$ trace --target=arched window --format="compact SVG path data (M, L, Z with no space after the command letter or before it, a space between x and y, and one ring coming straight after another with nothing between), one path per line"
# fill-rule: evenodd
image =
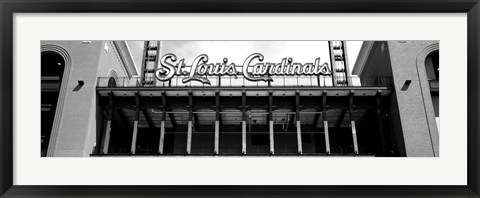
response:
M110 77L108 83L108 87L117 87L116 81L114 77Z
M108 81L108 87L117 87L118 85L117 86L118 77L117 73L113 70L110 70L108 76L109 77L110 77Z

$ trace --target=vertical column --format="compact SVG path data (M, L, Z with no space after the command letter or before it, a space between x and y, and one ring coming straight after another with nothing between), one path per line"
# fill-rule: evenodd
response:
M109 98L110 109L109 111L107 123L105 129L104 139L103 146L103 154L108 154L109 144L110 140L111 126L111 122L113 119L114 108L113 99L113 93L110 93L108 94Z
M131 146L131 154L135 154L136 150L136 144L138 129L138 120L135 120L134 123L133 132Z
M187 140L187 143L186 152L188 155L191 154L191 147L192 131L192 122L190 119L188 122Z
M108 154L109 143L111 130L111 121L109 117L109 121L108 119L105 130L105 136L103 144L103 154ZM111 115L110 116L111 118Z
M214 153L217 154L219 153L219 136L220 124L218 120L216 121L215 122L215 138L214 149Z
M246 154L247 150L246 145L246 122L247 118L246 111L246 95L245 90L242 90L242 154Z
M215 129L214 150L214 154L218 154L219 152L219 140L220 122L220 118L221 120L220 113L220 103L219 96L219 92L218 89L215 93L216 99L216 114Z
M162 92L162 119L160 128L160 132L159 149L159 154L163 154L164 146L165 127L166 117L166 93L164 92Z
M355 154L359 154L358 148L358 144L357 140L356 131L355 121L352 120L351 122L352 132L354 147L354 152Z
M135 93L136 109L135 119L134 121L133 130L131 146L131 154L135 154L136 150L136 144L138 129L138 124L140 111L139 98L139 92Z
M326 146L326 153L329 154L330 154L330 149L329 136L328 121L324 120L323 124L324 123L325 138Z
M163 154L164 144L165 127L165 121L163 120L161 121L160 132L159 148L158 154Z
M301 130L301 124L299 120L298 119L296 123L297 125L297 132L298 148L298 154L302 154L303 153L302 146Z
M326 110L327 112L326 104L327 94L325 90L323 93L322 100L323 108L322 113L324 128L325 139L326 147L326 153L329 154L330 154L330 148L329 137L328 124Z
M271 90L269 92L269 101L268 108L269 114L268 118L269 122L270 145L270 154L274 154L274 130L273 112L272 114L273 108L272 110L273 102L273 94Z
M274 137L273 122L271 119L269 122L269 127L270 143L270 154L274 154Z
M302 154L303 152L302 145L301 128L300 118L299 109L299 104L300 100L299 95L299 90L297 90L296 93L295 105L296 111L295 118L296 116L297 140L298 150L298 154Z
M356 131L355 121L354 121L352 113L353 111L353 98L354 92L355 91L351 90L349 96L349 115L351 123L352 137L353 137L354 151L355 154L359 154L357 138Z
M247 150L246 143L246 121L242 121L242 154L246 154Z
M193 114L193 94L190 89L189 92L189 110L188 123L187 140L186 152L188 155L191 154L191 146L192 136L192 132L193 124L192 126Z

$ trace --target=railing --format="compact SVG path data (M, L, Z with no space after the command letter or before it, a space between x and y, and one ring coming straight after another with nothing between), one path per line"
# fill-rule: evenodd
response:
M344 79L340 80L336 78L337 84L334 86L334 82L331 76L273 76L270 83L262 81L250 81L242 77L227 76L217 77L219 76L209 77L210 84L203 83L198 81L190 81L185 83L183 82L184 76L174 77L168 81L159 81L154 77L148 78L134 77L131 78L125 77L114 78L110 77L98 77L97 82L97 87L175 87L343 87L348 86L345 82L349 83L348 87L391 87L393 81L391 77L360 78L356 76L349 77L348 80Z

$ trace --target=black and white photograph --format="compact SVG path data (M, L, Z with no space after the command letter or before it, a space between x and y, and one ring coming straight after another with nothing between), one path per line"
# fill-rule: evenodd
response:
M41 40L41 157L229 157L439 157L439 52L440 40L369 40L363 41L297 40L74 40Z

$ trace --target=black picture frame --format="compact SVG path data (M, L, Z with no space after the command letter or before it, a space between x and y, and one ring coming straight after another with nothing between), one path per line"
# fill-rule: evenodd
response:
M478 133L479 97L479 82L480 70L479 57L480 35L479 31L480 23L480 4L478 0L407 0L403 1L395 0L289 0L230 0L226 1L216 0L144 0L140 1L130 0L74 1L48 0L0 0L1 16L1 44L0 91L1 95L0 116L1 135L0 140L0 191L1 197L154 197L192 197L196 196L207 197L222 197L226 196L245 197L368 197L376 196L381 197L480 197L479 186L479 137ZM254 13L258 12L273 13L312 13L316 12L337 13L437 13L443 12L468 13L468 18L468 163L468 185L464 186L27 186L13 185L13 145L12 141L13 133L13 36L13 14L18 13L136 13L139 12L149 12L186 13L190 12L237 13Z

